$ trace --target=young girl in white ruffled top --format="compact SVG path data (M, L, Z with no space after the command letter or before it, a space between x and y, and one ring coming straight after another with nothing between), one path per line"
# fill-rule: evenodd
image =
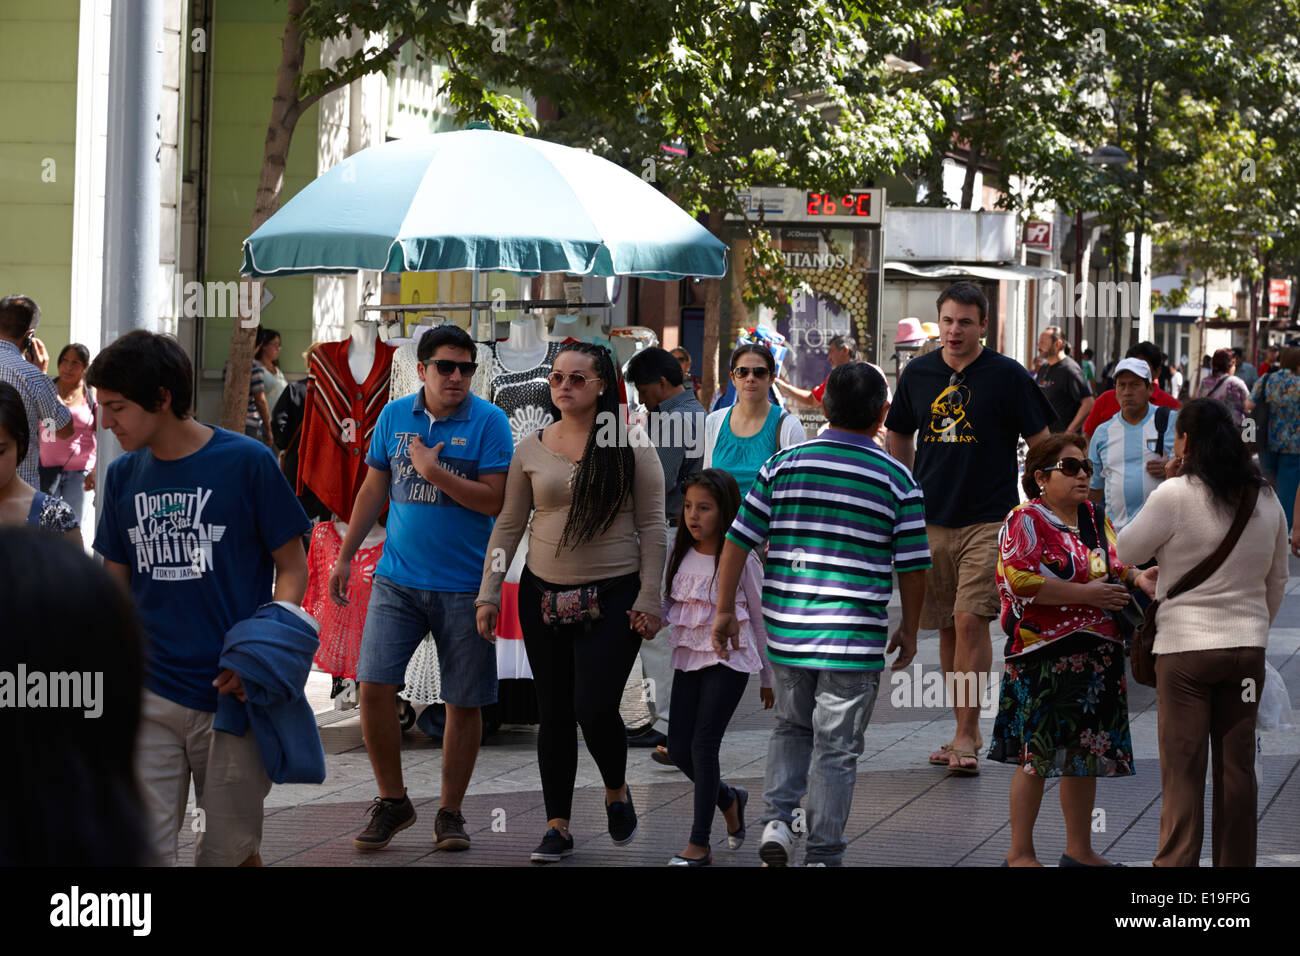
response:
M753 673L761 673L760 698L765 708L772 708L771 669L765 654L767 636L762 619L761 602L763 567L757 555L750 553L736 598L740 645L724 660L714 651L709 631L716 611L718 565L724 539L740 507L740 493L735 479L725 471L707 468L687 482L674 545L667 567L663 619L671 625L673 680L668 743L669 757L695 783L694 818L689 843L668 865L699 866L711 864L710 833L716 807L726 819L729 848L738 850L745 837L744 813L749 793L742 787L729 787L720 777L719 752L723 735Z

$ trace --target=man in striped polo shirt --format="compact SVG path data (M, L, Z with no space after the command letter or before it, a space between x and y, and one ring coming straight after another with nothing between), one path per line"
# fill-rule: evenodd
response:
M765 788L764 831L760 855L768 865L785 866L792 856L793 832L808 831L807 865L840 865L846 845L842 834L851 807L857 768L886 653L900 651L892 669L905 668L915 655L926 568L930 567L922 490L907 470L872 443L887 408L885 378L869 364L853 362L838 366L829 377L823 403L831 426L818 438L775 454L762 468L728 534L721 561L713 641L720 657L739 644L734 602L741 570L749 551L768 543L762 603L768 635L767 654L773 665L776 727L769 745ZM888 637L888 603L897 569L903 614L900 626ZM806 792L807 823L799 826L798 807Z

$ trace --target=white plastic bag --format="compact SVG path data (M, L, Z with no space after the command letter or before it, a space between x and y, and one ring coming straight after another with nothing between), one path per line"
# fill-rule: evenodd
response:
M1260 694L1257 716L1257 731L1284 731L1294 729L1293 714L1287 689L1282 677L1275 667L1266 661L1264 684Z

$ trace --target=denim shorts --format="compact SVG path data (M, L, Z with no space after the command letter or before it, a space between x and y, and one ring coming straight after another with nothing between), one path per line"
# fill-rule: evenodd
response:
M495 647L476 633L475 593L429 591L399 585L381 575L374 575L357 670L357 681L404 686L406 667L425 634L432 633L437 649L442 699L450 705L465 707L481 707L497 702L497 663Z

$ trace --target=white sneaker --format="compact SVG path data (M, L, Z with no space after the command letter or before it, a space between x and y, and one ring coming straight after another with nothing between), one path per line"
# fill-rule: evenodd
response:
M813 863L806 863L804 867L821 867L826 868L827 864L819 862L815 862Z
M763 832L759 855L766 865L774 867L783 867L788 865L793 855L793 835L789 827L784 821L774 820L767 823Z

